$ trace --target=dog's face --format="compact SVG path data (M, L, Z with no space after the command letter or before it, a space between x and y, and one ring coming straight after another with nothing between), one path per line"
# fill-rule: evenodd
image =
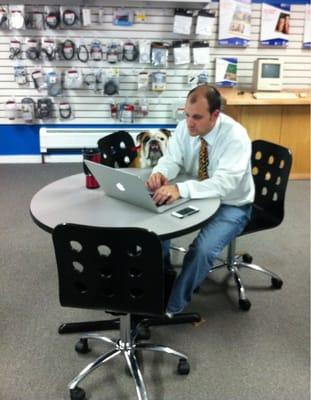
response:
M171 135L170 131L166 129L161 129L154 132L146 131L142 132L137 136L137 140L141 147L140 154L142 163L148 166L155 166L160 157L164 154L167 146L168 140Z

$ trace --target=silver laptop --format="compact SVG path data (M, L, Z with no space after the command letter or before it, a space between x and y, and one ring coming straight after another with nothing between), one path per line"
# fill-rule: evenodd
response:
M98 182L100 186L104 191L106 195L149 210L154 212L161 213L166 211L190 200L188 199L179 199L171 204L165 204L158 206L154 202L150 193L146 187L144 180L140 177L130 172L126 169L119 169L113 168L97 163L91 161L85 160L87 166Z

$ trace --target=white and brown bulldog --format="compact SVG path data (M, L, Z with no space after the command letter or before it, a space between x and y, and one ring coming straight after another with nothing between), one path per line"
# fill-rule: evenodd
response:
M159 129L161 130L150 132L152 131L146 131L139 133L136 139L140 147L139 151L137 167L145 168L152 167L156 165L160 157L165 154L169 137L171 136L171 132L166 129Z

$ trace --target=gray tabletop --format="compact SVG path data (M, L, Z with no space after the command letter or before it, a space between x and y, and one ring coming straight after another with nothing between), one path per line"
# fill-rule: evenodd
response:
M187 205L193 205L199 208L200 212L181 219L179 219L171 215L172 209L161 214L155 213L107 196L100 188L90 190L85 187L85 178L84 174L77 174L56 181L44 187L38 192L34 196L31 201L30 208L31 215L36 223L46 231L51 232L59 223L73 223L92 226L103 227L138 227L151 230L163 239L167 239L179 236L197 229L216 211L220 204L220 200L216 198L197 200L191 200L187 203L180 206L181 208ZM145 172L138 172L139 175L147 174L146 170Z

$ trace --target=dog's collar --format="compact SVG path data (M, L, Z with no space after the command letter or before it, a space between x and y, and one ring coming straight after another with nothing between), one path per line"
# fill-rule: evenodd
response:
M132 151L137 151L141 149L141 145L136 145L136 146L131 148Z

